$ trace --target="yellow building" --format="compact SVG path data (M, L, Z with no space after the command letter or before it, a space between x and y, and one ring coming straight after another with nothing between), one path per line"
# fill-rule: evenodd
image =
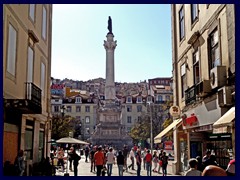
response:
M26 172L28 174L29 164L40 161L42 157L49 156L49 145L47 142L50 138L51 133L50 131L51 119L50 92L51 70L51 50L52 28L52 4L4 4L3 7L3 88L4 110L4 127L3 150L3 162L9 160L12 164L19 149L24 150L27 165Z
M174 105L180 107L181 112L180 119L170 128L174 128L175 166L175 173L187 171L187 159L198 156L204 157L206 150L211 150L216 156L217 160L221 167L225 168L230 158L234 157L235 145L235 130L234 126L235 116L235 104L233 95L235 91L235 6L232 4L174 4L172 7L172 19L173 75ZM224 118L223 122L219 123L218 121L230 108L233 115Z

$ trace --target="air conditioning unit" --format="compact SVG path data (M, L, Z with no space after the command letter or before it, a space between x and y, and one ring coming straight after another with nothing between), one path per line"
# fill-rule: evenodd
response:
M204 80L200 82L201 83L196 84L196 95L197 95L201 97L202 97L206 95L210 92L212 91L211 85L210 84L210 80Z
M232 94L233 88L230 86L225 86L221 88L218 91L218 103L220 107L226 106L230 106L233 105L234 101L233 103Z
M218 66L214 67L214 68L210 70L210 75L211 85L212 89L216 89L215 88L224 86L226 83L226 66Z

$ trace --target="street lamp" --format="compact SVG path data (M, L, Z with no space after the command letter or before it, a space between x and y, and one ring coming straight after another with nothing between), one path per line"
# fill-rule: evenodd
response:
M153 154L153 125L152 121L153 121L152 117L151 102L148 102L150 111L150 142L151 150L151 154Z

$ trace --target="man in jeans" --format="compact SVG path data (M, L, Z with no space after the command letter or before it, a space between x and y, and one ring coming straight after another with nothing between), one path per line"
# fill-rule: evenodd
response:
M112 153L113 150L111 146L109 149L109 153L108 151L106 155L107 159L107 172L108 176L111 176L112 172L112 167L115 162L115 157L113 151Z
M128 166L129 170L132 166L132 170L136 170L134 168L134 163L135 153L133 147L130 152L129 156L131 160L131 164Z
M150 150L147 150L147 153L145 157L146 167L147 172L147 176L152 176L151 172L152 174L152 153L151 155Z

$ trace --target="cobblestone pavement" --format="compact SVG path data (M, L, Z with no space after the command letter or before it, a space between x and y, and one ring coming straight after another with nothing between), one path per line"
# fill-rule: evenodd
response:
M79 161L78 170L78 176L96 176L96 172L90 172L90 162L85 162L85 155L81 156L81 160ZM137 175L136 170L131 170L131 169L127 171L129 172L124 171L123 176L135 176ZM118 176L118 168L116 164L114 166L113 164L112 176ZM66 171L64 172L58 171L57 169L56 175L58 176L62 176L66 175ZM180 176L178 175L172 175L171 172L171 166L168 166L168 176ZM146 170L143 169L143 165L141 171L141 176L146 176L147 174ZM162 176L162 173L160 173L152 172L152 176ZM69 170L68 169L69 176L74 176L74 172ZM128 165L130 164L130 160L128 157ZM137 169L136 165L135 164L135 169Z

